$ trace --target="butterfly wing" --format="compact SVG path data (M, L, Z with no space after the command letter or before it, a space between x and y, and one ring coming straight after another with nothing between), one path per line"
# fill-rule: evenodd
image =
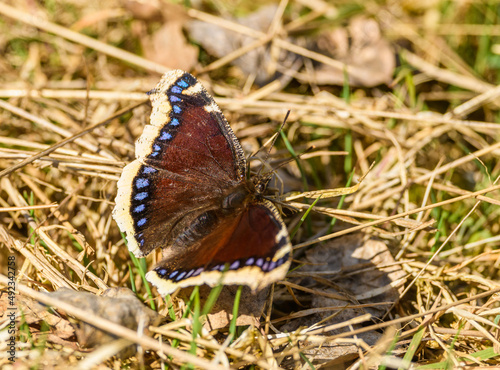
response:
M164 251L163 260L151 271L147 275L147 279L156 286L159 292L163 295L171 293L180 287L205 284L214 286L220 283L246 285L255 291L259 290L273 282L283 279L290 266L291 246L287 230L276 208L271 202L264 200L259 202L254 202L248 205L236 215L228 215L222 218L215 229L190 247L189 251L174 249Z
M152 111L150 124L146 126L143 133L136 143L136 160L125 167L119 181L115 207L113 215L121 231L126 234L129 249L137 256L143 256L159 247L166 247L174 241L178 231L197 217L199 213L211 205L218 204L225 190L236 186L244 181L246 162L242 148L214 100L193 76L180 70L175 70L164 75L157 87L150 92Z
M244 177L246 168L246 160L242 149L232 130L214 100L197 80L191 74L177 70L165 74L157 87L150 92L152 111L150 125L146 126L136 145L136 156L147 164L178 174L187 175L212 184L216 182L223 185L228 182L239 181Z

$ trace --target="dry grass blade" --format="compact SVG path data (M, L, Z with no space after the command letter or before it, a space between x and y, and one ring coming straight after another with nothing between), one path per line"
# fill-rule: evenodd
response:
M78 133L71 136L63 140L49 148L11 167L0 172L0 178L7 175L28 164L54 151L59 148L64 146L69 143L78 140L78 138L86 134L91 132L96 129L110 122L114 119L121 116L126 113L144 103L142 102L126 108L119 111L112 116L88 128L83 130ZM98 147L92 147L92 152L98 152ZM0 104L6 104L5 102Z
M363 229L369 227L381 224L390 221L405 217L414 214L427 210L439 207L448 204L459 202L466 199L474 198L478 195L480 195L495 191L500 189L500 185L496 185L485 189L472 193L461 196L445 201L437 203L399 214L374 221L368 222L364 224L341 231L322 237L306 242L295 245L295 249L302 248L313 244L340 236L355 232Z
M157 73L166 73L169 69L162 65L154 63L131 53L129 53L121 49L110 46L82 34L72 31L69 29L47 21L39 17L34 16L18 10L5 4L0 4L0 13L29 25L60 36L94 49L127 62L135 65L140 68L144 68Z
M310 198L314 199L320 197L322 199L326 199L354 193L358 190L360 183L352 187L335 189L328 189L313 191L305 192L295 195L287 196L285 199L286 202L290 202L290 201L302 198Z

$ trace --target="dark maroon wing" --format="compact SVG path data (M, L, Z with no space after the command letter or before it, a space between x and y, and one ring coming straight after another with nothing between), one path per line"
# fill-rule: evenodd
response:
M125 167L119 181L115 207L113 215L122 232L126 233L129 250L138 256L144 256L156 248L169 246L175 238L179 228L197 217L195 213L214 206L222 196L225 189L237 186L244 181L246 163L242 148L214 100L193 76L180 70L176 70L165 74L157 87L150 92L152 111L150 124L146 126L143 133L136 143L136 160Z
M180 287L205 284L214 286L220 283L229 284L248 285L252 290L257 291L272 283L283 279L289 269L291 257L291 245L286 227L274 205L269 200L250 204L236 215L227 216L223 218L214 230L189 248L189 254L186 250L173 249L169 250L162 261L151 271L147 275L148 280L154 284L162 295L168 294Z

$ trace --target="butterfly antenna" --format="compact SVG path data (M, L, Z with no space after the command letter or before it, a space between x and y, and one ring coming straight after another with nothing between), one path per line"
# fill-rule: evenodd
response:
M301 156L305 155L306 154L317 147L313 145L309 147L302 152L296 155L296 157L293 157L288 159L281 163L276 167L271 170L268 174L262 176L265 176L269 174L269 173L273 173L275 172L282 167L295 160L301 158Z
M260 172L261 173L265 163L266 163L270 155L270 153L279 135L279 134L282 130L289 116L291 111L289 110L288 110L282 124L281 125L277 133L271 143L268 149L262 165L259 170L257 174L257 177L260 176Z
M295 160L300 158L300 157L313 149L315 149L315 146L310 146L305 150L294 157L288 159L269 171L261 176L257 176L254 178L258 179L258 181L256 185L257 189L261 192L266 188L274 173L280 168Z

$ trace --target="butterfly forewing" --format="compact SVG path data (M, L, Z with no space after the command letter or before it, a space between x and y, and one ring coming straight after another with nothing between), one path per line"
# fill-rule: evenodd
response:
M181 71L175 71L165 75L151 94L152 110L151 121L139 139L136 146L136 155L146 163L168 171L187 176L197 177L205 183L213 182L217 183L241 181L245 173L246 163L242 148L214 100L194 77Z
M130 249L136 256L144 256L156 248L167 246L176 236L172 235L175 225L184 225L197 216L192 214L193 210L206 208L218 203L223 189L233 187L244 180L245 159L240 145L224 117L212 98L194 77L182 71L174 71L165 75L157 86L150 94L152 105L151 120L136 143L136 160L125 168L118 184L117 204L114 213L121 230L126 233Z

